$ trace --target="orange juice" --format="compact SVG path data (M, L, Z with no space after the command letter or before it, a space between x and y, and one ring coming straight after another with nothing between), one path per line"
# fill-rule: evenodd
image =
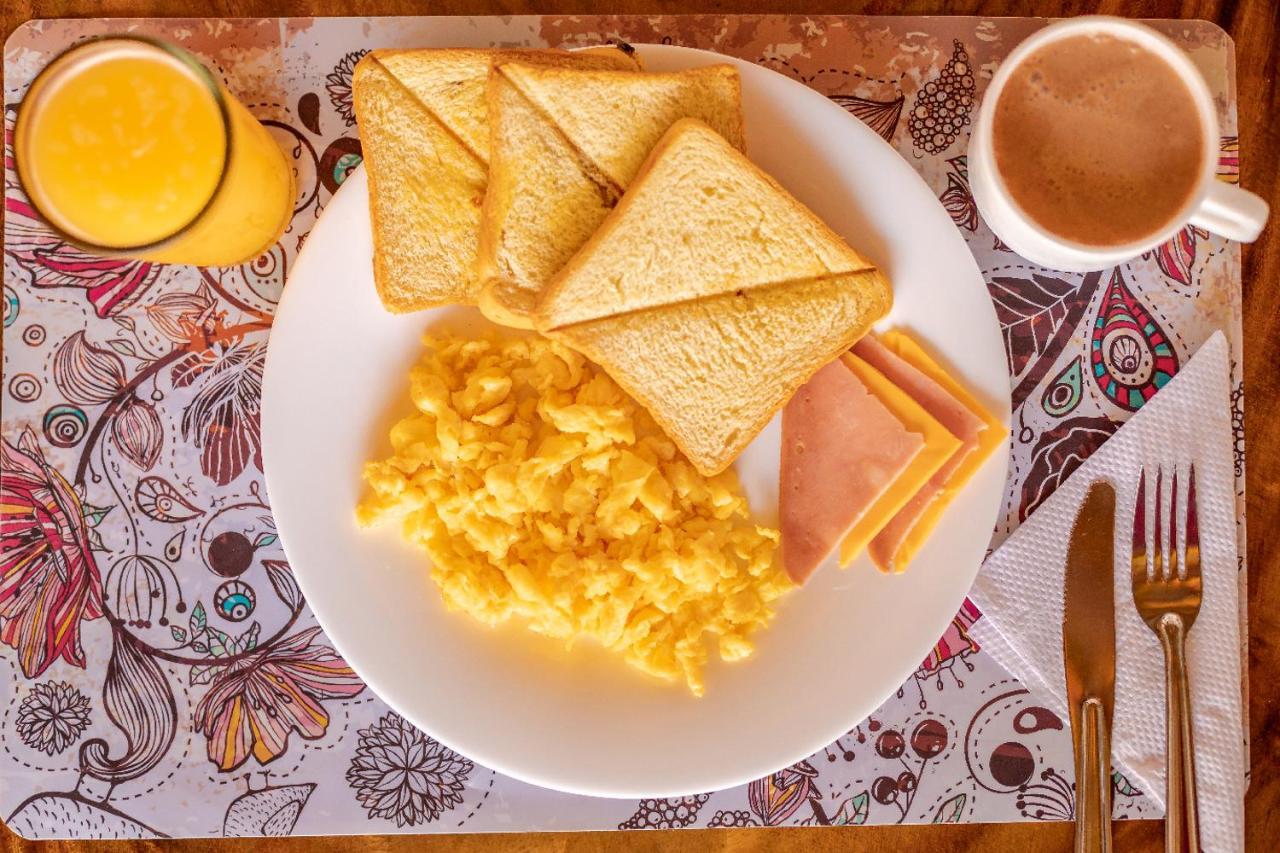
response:
M56 58L34 82L21 107L15 132L15 150L19 176L32 202L55 228L73 241L100 252L177 263L228 265L251 259L276 242L291 217L295 191L291 166L268 132L198 62L178 48L133 38L109 38L87 43Z

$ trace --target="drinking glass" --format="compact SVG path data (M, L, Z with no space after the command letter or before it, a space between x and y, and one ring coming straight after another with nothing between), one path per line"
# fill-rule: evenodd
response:
M296 192L292 167L270 134L193 55L172 44L135 36L107 36L80 44L59 55L35 78L19 109L14 137L17 172L27 196L46 221L68 241L101 255L208 266L231 265L252 259L274 244L291 219Z

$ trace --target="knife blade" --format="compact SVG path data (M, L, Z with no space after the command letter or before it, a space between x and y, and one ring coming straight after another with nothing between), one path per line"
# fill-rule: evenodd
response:
M1063 646L1070 720L1076 759L1076 852L1110 851L1110 732L1114 706L1115 668L1114 551L1115 492L1109 483L1100 481L1092 485L1073 525L1067 558L1064 586Z

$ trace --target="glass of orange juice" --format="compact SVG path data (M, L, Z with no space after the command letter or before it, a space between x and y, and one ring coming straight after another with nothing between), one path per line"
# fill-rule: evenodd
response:
M83 43L56 57L34 80L19 110L14 137L17 172L27 195L45 219L69 241L99 254L205 266L230 265L250 260L273 245L288 224L293 210L295 190L293 169L271 135L191 54L171 44L133 36L110 36Z

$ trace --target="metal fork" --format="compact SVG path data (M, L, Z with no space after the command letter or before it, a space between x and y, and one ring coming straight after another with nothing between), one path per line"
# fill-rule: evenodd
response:
M1141 474L1135 508L1131 565L1133 597L1140 616L1159 637L1164 651L1166 678L1167 773L1166 851L1199 851L1199 841L1192 724L1184 641L1201 607L1202 585L1194 467L1190 468L1185 521L1186 554L1180 565L1178 554L1178 489L1176 468L1173 474L1167 525L1161 508L1163 471L1157 470L1154 517L1149 519L1146 508L1146 471ZM1147 529L1154 529L1154 543L1150 562L1147 555ZM1169 556L1167 570L1163 553L1166 527Z

